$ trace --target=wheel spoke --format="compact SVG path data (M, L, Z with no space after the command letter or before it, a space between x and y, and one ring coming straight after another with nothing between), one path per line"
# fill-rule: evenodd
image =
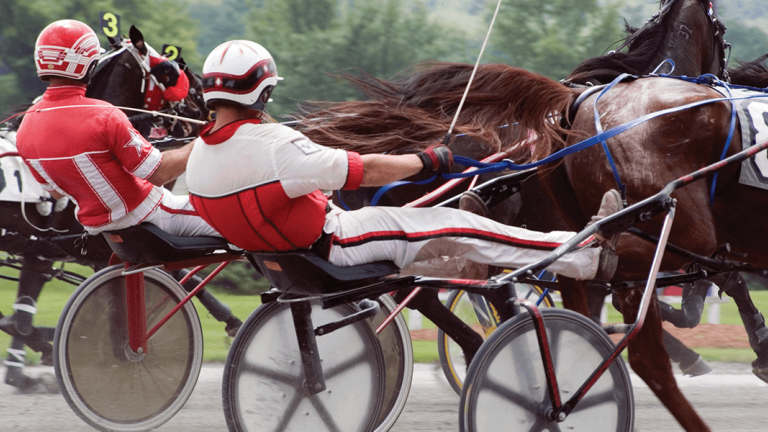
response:
M262 376L281 383L293 386L302 381L300 376L292 375L278 369L264 367L249 363L242 362L239 366L240 373L249 373L255 375Z
M336 432L340 431L332 416L320 399L316 395L309 398L310 402L318 413L323 422L327 427L331 431Z
M286 430L288 423L292 418L304 396L299 392L295 392L289 403L286 407L284 411L280 421L276 427L276 431L282 431Z
M500 396L506 400L530 412L536 412L541 402L531 399L529 395L521 393L500 383L486 377L482 385L482 389L492 392Z
M333 378L340 374L350 370L354 366L361 364L370 364L371 362L364 351L344 361L339 363L328 369L323 371L324 377L328 380Z

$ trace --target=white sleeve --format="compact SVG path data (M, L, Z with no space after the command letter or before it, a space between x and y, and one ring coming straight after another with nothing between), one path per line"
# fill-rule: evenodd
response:
M341 189L347 181L349 166L347 152L339 149L333 149L316 144L301 134L297 134L293 139L275 147L273 163L283 188L289 197L293 198L311 193L318 189L325 190L334 190Z

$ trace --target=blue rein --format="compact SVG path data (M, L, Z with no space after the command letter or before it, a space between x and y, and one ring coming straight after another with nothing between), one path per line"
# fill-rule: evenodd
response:
M597 102L606 92L622 81L628 78L642 78L638 75L623 74L615 79L598 94L594 107L595 123L598 134L573 145L560 150L536 162L518 165L507 159L494 163L484 163L462 156L454 155L454 162L464 166L478 168L470 172L441 174L442 178L451 179L470 177L505 170L523 170L537 167L554 162L562 158L597 144L601 143L613 172L616 181L623 198L625 199L625 187L621 181L616 165L608 148L606 141L611 138L652 119L665 115L712 103L729 101L732 105L730 127L728 136L721 156L721 160L725 157L735 132L736 111L733 107L733 101L765 97L764 95L755 95L737 98L731 97L731 88L741 88L765 92L767 90L743 86L729 85L711 74L706 74L696 78L670 76L663 74L653 76L678 79L697 84L716 85L724 86L729 97L708 99L651 113L605 131L602 127L597 109ZM400 181L389 184L379 189L374 196L370 205L375 206L383 195L392 188L406 184L425 184L434 180L436 175L428 179L417 182ZM713 200L717 177L716 173L710 190L710 204ZM344 208L349 209L346 205L342 202Z

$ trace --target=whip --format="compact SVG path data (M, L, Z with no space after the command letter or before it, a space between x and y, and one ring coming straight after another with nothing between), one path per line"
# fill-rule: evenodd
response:
M463 95L448 131L442 144L447 145L450 139L452 131L454 128L461 110L468 94L470 87L475 75L486 46L500 8L501 0L498 0L498 2L494 13L487 33L476 62Z

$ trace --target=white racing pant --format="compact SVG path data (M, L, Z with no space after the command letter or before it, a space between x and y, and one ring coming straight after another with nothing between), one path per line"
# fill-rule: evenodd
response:
M153 224L172 235L181 236L213 236L220 237L222 236L203 219L202 219L189 201L189 195L173 195L169 190L164 190L163 196L160 203L155 208L142 222L148 222Z
M367 207L354 211L333 210L326 215L324 232L332 235L328 260L334 265L347 267L378 261L393 261L399 268L404 268L415 262L446 256L462 257L475 262L510 268L519 268L542 260L554 249L571 238L576 233L558 231L543 233L506 225L465 211L448 208L426 208ZM598 269L601 247L584 247L566 254L547 268L548 271L579 280L593 279Z

